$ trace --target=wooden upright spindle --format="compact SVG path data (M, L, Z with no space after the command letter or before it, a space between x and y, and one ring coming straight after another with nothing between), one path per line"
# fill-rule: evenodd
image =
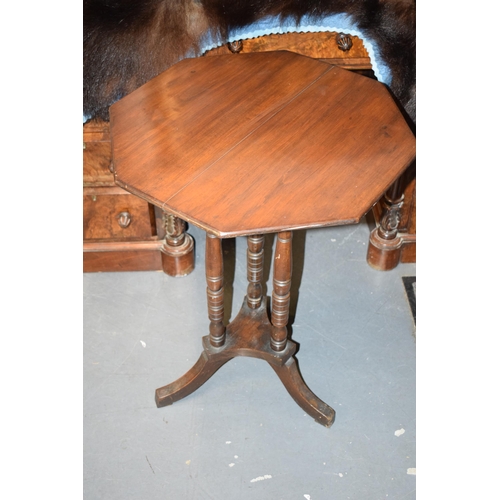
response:
M378 231L379 237L386 240L395 239L397 235L401 217L400 214L404 199L404 191L402 187L402 182L400 177L384 195L382 199L383 213L379 224Z
M381 200L382 212L380 218L378 227L373 229L370 235L367 257L367 261L374 269L386 271L395 268L399 262L404 240L398 232L401 219L401 211L404 201L404 186L402 180L400 176L384 195Z
M263 268L264 252L263 248L264 244L264 235L252 235L247 238L248 249L247 250L247 276L248 282L247 293L247 303L250 308L256 309L261 306L262 298L262 287L261 283L263 275Z
M271 321L273 326L271 334L271 345L272 349L278 352L284 350L287 342L287 330L286 326L288 322L289 316L290 295L292 268L292 251L291 247L292 235L291 230L278 233L277 237L274 261L273 288L272 297L272 310Z
M206 270L207 292L208 315L210 320L210 343L215 347L220 347L224 345L225 341L225 327L223 323L224 311L223 263L223 258L221 240L215 236L207 233L206 240Z

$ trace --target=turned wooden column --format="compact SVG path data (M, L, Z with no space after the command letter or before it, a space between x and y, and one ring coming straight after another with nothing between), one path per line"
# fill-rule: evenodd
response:
M215 236L207 233L206 238L206 269L207 295L208 315L210 320L209 335L211 345L215 347L220 347L224 345L226 331L223 323L224 311L223 262L223 257L221 240Z
M247 293L247 304L252 309L256 309L260 307L262 300L262 285L264 254L263 246L264 246L264 235L253 235L247 237L247 243L248 247L247 252L247 276L248 282Z
M274 262L273 282L271 323L273 325L271 333L271 346L274 351L280 351L284 350L287 342L287 325L289 317L290 294L292 267L292 231L284 231L277 234Z
M394 268L398 265L400 259L401 249L404 243L404 238L397 234L401 218L400 214L404 199L404 189L401 176L384 195L381 201L382 211L378 227L373 230L370 235L367 257L367 261L370 266L378 270L390 270Z
M161 249L162 267L164 272L171 277L185 276L194 270L194 242L192 236L185 232L187 222L169 213L163 212L163 222L166 235Z

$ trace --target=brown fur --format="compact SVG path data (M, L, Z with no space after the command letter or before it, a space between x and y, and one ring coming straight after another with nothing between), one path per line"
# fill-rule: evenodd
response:
M175 63L189 51L199 54L200 36L209 31L225 36L229 29L246 26L268 15L284 17L291 16L299 23L305 14L318 18L335 13L346 13L351 15L360 30L364 30L377 44L384 62L390 67L393 75L391 90L413 120L415 116L415 0L283 0L279 1L259 0L236 0L230 1L214 0L84 0L84 75L83 94L84 112L86 116L108 119L108 109L111 104L140 86Z

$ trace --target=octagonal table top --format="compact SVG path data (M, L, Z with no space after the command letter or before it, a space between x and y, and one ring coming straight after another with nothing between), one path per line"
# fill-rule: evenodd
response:
M376 81L317 60L285 51L184 59L110 107L110 126L116 184L161 208L222 238L305 228L357 223L415 158L415 138L385 86Z

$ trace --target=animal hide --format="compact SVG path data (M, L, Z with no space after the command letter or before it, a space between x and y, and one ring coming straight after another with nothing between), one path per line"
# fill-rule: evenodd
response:
M298 24L305 15L318 19L331 14L344 13L349 15L360 31L367 33L377 45L382 59L391 70L392 76L391 89L396 98L411 118L415 121L416 63L416 39L415 0L282 0L278 1L260 0L136 0L84 0L83 21L84 34L83 73L83 110L85 117L108 119L109 106L166 69L190 52L199 55L201 37L207 33L225 38L230 29L245 27L267 16L292 17Z

